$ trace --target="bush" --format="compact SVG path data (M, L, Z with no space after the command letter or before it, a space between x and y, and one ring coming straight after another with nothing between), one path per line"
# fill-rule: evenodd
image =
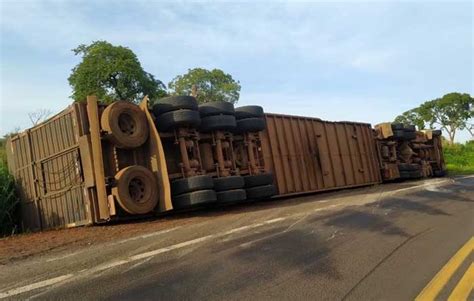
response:
M0 138L0 237L16 233L19 229L19 214L18 216L19 199L16 193L15 185L13 177L10 174L7 167L5 144L5 138Z
M11 176L5 163L0 161L0 236L5 236L10 235L15 233L19 231L18 224L19 217L18 214L19 199L17 196L15 189L15 185L13 177Z
M447 167L448 172L450 175L463 174L474 174L474 141L469 141L464 144L456 143L452 145L447 144L443 146L443 150Z

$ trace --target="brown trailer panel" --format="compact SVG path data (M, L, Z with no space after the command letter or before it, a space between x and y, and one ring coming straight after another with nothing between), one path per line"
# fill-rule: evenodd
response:
M85 126L81 119L82 111L79 104L75 104L45 122L9 139L7 146L8 164L10 171L14 176L19 187L24 229L37 230L61 227L69 227L93 223L92 219L88 194L84 188L84 173L81 158L80 136L84 131Z
M380 183L381 181L375 142L370 124L349 122L330 122L315 118L274 114L265 114L267 129L261 134L262 148L265 165L265 169L273 172L275 177L275 183L278 189L279 195L297 194L349 187L361 186Z

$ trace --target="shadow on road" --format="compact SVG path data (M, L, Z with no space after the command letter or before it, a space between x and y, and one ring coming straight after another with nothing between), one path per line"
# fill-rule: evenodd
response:
M370 208L375 208L373 207L384 209L396 209L410 211L414 211L418 213L428 214L433 215L451 215L444 211L435 207L429 205L423 202L418 201L414 201L404 198L389 198L376 203L367 204L366 206Z
M366 212L363 212L352 209L345 209L345 210L323 217L326 220L325 225L330 226L334 226L342 228L346 228L376 232L388 235L397 235L405 237L409 237L409 234L386 218L379 215ZM321 217L317 217L309 221L315 222L321 220Z

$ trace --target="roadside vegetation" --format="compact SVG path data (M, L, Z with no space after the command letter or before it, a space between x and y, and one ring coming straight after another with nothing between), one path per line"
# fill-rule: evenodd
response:
M473 122L474 116L474 99L470 94L454 92L445 95L439 98L424 102L419 106L407 111L396 117L394 121L400 123L404 123L416 125L419 130L436 128L440 129L447 134L448 142L454 145L455 136L459 131L466 130L470 133L471 137L474 138L474 126Z
M474 174L474 141L470 141L463 144L457 143L451 144L445 143L443 147L445 159L447 166L447 170L449 175L453 175Z
M84 101L87 95L96 95L99 100L108 103L118 100L127 100L138 104L146 94L152 100L171 95L194 95L199 103L215 101L227 101L235 104L239 100L241 86L239 82L230 75L219 69L208 70L203 68L189 69L187 73L175 77L167 86L160 80L143 69L135 53L127 47L113 45L106 41L95 41L88 45L80 45L72 51L77 55L82 56L81 62L74 67L68 81L74 93L70 96L76 101Z
M7 167L5 145L5 138L0 138L0 237L11 235L19 232L18 222L19 218L18 208L19 204L19 200L16 193L14 179L10 174Z

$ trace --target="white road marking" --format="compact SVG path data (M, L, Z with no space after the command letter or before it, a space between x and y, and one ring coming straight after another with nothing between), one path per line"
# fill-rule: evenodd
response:
M74 274L67 274L61 276L34 283L32 284L17 288L4 292L0 293L0 299L6 298L9 297L26 292L36 289L52 285L61 282L74 276Z
M157 236L171 232L181 228L181 226L171 228L145 234L113 242L106 243L103 247L109 247L122 244L140 239L143 239L152 237ZM89 249L83 249L83 250L72 253L65 255L57 256L50 258L46 259L46 262L51 262L64 259L73 256L77 255L84 252L88 250Z
M150 258L145 259L134 264L130 267L126 269L121 273L124 274L127 272L128 272L133 269L146 263L152 259L152 257L148 257Z
M134 255L122 260L118 260L106 263L93 268L81 271L76 274L68 274L35 283L21 287L9 290L5 292L0 292L0 299L16 295L40 288L53 285L64 281L76 276L82 276L100 272L125 264L143 259L150 258L157 255L196 244L215 238L225 236L243 231L286 220L297 216L301 216L301 214L295 214L289 216L277 218L258 223L237 228L224 232L205 236L166 247L143 253ZM450 179L433 182L430 182L418 185L391 191L386 193L389 195L422 187L432 187L450 181ZM141 238L145 238L169 232L180 227L175 227L177 228L168 229L123 240L111 244L118 244L134 240ZM326 207L314 209L313 213L320 211L328 210L336 207L343 206L343 204L333 204ZM474 176L468 176L462 178L469 178Z
M59 260L73 256L77 255L77 254L81 252L75 252L73 253L68 254L61 256L59 256L47 259L46 262L52 262L58 260Z
M0 293L0 299L16 295L47 286L49 286L66 280L75 276L84 276L97 273L119 266L132 262L148 258L164 253L196 244L215 238L220 237L250 229L282 221L288 219L286 218L277 218L269 220L263 222L234 229L224 232L205 236L173 245L166 247L143 253L131 256L125 259L108 262L90 269L83 270L75 274L69 274L39 282Z
M158 231L138 236L133 237L119 241L114 243L110 243L110 245L122 244L127 242L132 241L139 239L148 238L155 236L161 235L178 229L182 227L180 226L172 228Z

